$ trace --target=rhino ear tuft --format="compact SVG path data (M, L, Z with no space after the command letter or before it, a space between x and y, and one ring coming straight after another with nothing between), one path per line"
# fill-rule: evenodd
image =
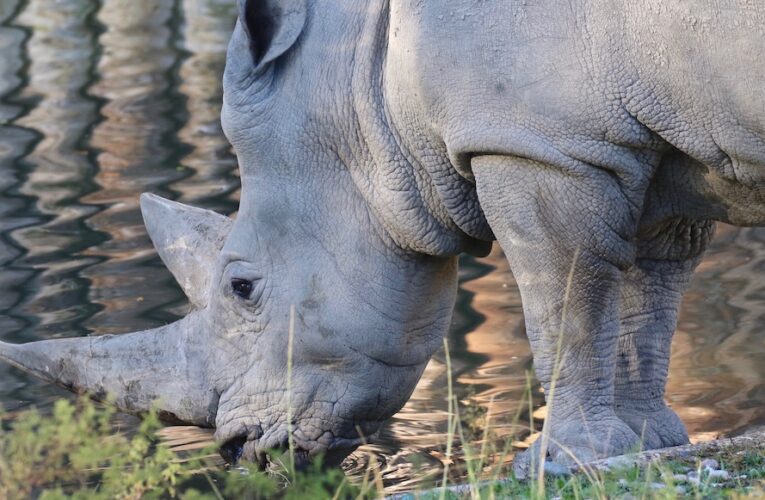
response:
M297 40L305 25L307 14L307 0L238 0L240 22L250 41L250 48L256 68L261 67L277 58L288 50Z
M233 223L232 219L214 212L171 201L145 192L141 197L141 209L148 234L161 258L173 275L191 302L198 307L204 307L207 303L216 260Z

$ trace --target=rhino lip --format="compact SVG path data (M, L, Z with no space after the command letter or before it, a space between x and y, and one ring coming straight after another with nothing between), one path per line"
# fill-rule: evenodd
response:
M266 451L258 448L256 440L248 440L246 436L242 435L238 435L226 441L220 448L219 452L222 458L231 466L236 466L241 459L257 465L258 469L263 472L271 469L270 465L276 463L283 462L288 454L289 447L287 442L281 443L272 450ZM309 467L311 460L309 451L299 446L293 446L294 467L298 471L304 471Z
M274 447L267 450L260 447L257 438L243 434L237 434L225 440L219 449L219 454L227 464L234 466L242 460L256 464L261 471L267 471L271 463L284 462L288 455L289 444L286 439ZM321 450L324 456L322 463L323 468L339 466L344 459L359 446L367 442L371 436L351 439L339 439L327 448ZM293 454L295 470L304 471L309 467L312 458L315 454L299 444L293 442Z

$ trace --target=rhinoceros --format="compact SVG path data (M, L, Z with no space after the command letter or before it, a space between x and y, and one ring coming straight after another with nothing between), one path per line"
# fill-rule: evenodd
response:
M671 341L682 294L713 233L714 220L741 225L765 224L765 3L742 0L724 2L644 0L630 2L477 0L239 0L239 15L226 56L222 125L238 157L243 188L236 220L145 194L141 201L148 234L195 309L186 318L157 329L121 335L49 340L20 345L0 344L0 358L55 384L111 399L123 411L142 412L156 404L167 419L215 428L215 437L228 457L263 461L266 450L292 444L304 460L324 452L338 461L371 435L405 403L449 325L456 294L458 254L485 255L495 239L504 249L520 288L536 374L548 397L547 446L535 445L524 455L567 463L622 453L638 446L660 448L688 442L685 426L663 400Z

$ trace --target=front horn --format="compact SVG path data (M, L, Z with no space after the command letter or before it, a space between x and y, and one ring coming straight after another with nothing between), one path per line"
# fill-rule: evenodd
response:
M123 412L141 414L153 408L158 409L162 420L213 428L217 411L218 395L208 382L204 372L203 351L194 337L199 338L195 333L196 313L192 313L179 321L155 329L113 336L109 335L47 340L21 344L0 343L0 359L5 361L39 378L78 393L86 393L97 399L109 399Z

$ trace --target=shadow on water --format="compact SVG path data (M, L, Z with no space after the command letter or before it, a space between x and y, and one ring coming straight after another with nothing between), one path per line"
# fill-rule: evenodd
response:
M146 235L138 208L138 195L145 190L228 214L237 210L239 182L235 159L219 125L222 71L226 44L235 19L232 0L73 0L5 0L0 3L0 334L3 340L22 342L45 338L122 332L157 326L182 315L186 306L181 292L158 259ZM765 249L765 230L723 227L695 277L683 307L674 347L668 397L697 440L765 424ZM487 259L462 258L460 291L449 339L456 396L471 406L490 411L492 432L498 440L528 441L530 411L521 407L532 363L525 335L519 294L502 252L496 248ZM448 414L445 353L435 355L408 404L383 429L378 440L353 454L343 465L350 475L362 474L373 458L389 491L399 491L440 478L444 464ZM10 411L35 405L43 408L68 394L0 364L0 403ZM541 416L541 393L534 393L534 415ZM189 433L188 447L200 436ZM511 427L516 420L526 429ZM460 462L459 447L453 460Z

